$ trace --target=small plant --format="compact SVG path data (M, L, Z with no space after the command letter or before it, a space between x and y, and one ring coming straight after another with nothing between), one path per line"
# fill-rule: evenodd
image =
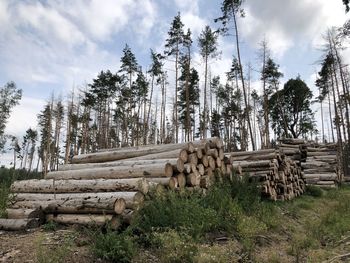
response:
M178 263L187 262L189 263L194 262L194 257L197 255L198 251L197 245L194 243L191 237L183 233L181 234L173 230L169 230L164 232L154 234L154 244L157 244L159 255L161 262Z
M52 221L48 221L47 223L42 226L42 228L46 231L56 231L58 227L58 224L56 222Z
M93 251L97 257L105 260L109 260L113 262L127 263L131 261L136 251L132 238L125 233L121 234L108 229L106 233L102 233L100 232L95 234L94 238Z

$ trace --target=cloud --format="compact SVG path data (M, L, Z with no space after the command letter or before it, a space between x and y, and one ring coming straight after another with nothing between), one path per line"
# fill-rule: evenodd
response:
M15 106L12 111L11 115L6 126L5 133L16 136L22 136L25 130L31 127L35 130L37 121L37 115L43 108L45 104L45 100L30 98L32 97L23 96L21 100L19 105Z
M341 11L343 7L341 4L337 5L333 1L313 0L296 1L292 0L268 0L262 1L257 0L253 1L249 1L245 7L246 13L246 17L240 20L240 26L242 35L246 38L252 47L256 47L259 42L266 37L274 56L282 57L288 49L296 45L300 47L305 47L305 45L313 45L318 42L321 34L330 26L337 25L341 25L345 20L344 10Z

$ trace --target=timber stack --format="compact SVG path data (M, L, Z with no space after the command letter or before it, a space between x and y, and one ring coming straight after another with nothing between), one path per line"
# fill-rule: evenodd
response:
M110 149L94 153L78 155L73 157L70 164L63 165L56 171L49 172L45 179L17 181L11 186L12 195L9 207L7 211L9 218L0 223L0 229L16 230L34 227L46 221L53 221L64 224L103 225L109 222L110 226L116 228L125 223L129 223L135 210L139 209L143 202L145 196L152 187L156 189L167 187L175 190L183 188L194 189L208 188L215 179L214 172L218 171L226 172L226 166L224 160L223 142L218 137L203 140L177 144L149 145L144 146Z
M301 139L295 139L289 138L287 139L282 139L280 142L279 148L287 155L295 160L302 168L307 186L308 185L312 185L325 188L334 188L341 180L338 167L337 169L338 162L337 155L337 144L333 143L320 144L313 141L308 141Z
M267 149L265 150L238 152L233 152L226 155L230 159L230 163L228 166L228 171L233 171L236 175L241 176L247 174L250 180L254 180L259 182L261 189L262 196L271 200L290 200L302 194L305 190L305 183L301 169L294 160L291 159L278 149Z

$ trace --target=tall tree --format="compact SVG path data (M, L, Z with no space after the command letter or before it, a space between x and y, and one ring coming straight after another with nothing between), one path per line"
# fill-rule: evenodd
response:
M217 33L212 31L212 29L208 26L206 26L202 31L198 39L198 44L200 49L200 53L203 59L205 64L204 81L204 99L203 103L204 113L204 124L203 137L205 138L207 137L208 123L208 110L207 93L208 71L208 61L210 58L214 58L218 55L217 51L218 41L218 37Z
M145 134L144 140L144 144L146 144L148 135L148 128L150 123L150 117L154 88L155 84L160 85L162 81L163 68L164 62L163 63L164 57L159 53L157 53L151 49L151 64L150 68L148 72L151 76L151 89L149 103L147 113L147 117L145 121L145 126L146 124L145 130L147 130Z
M261 79L263 82L264 89L263 90L263 98L264 120L264 137L263 144L264 148L270 148L269 119L269 100L271 95L278 90L279 80L283 75L279 70L279 65L276 64L271 57L267 57L262 70L261 75Z
M240 74L240 78L243 92L243 95L246 111L245 115L247 119L248 126L252 145L253 150L256 150L256 148L250 118L250 110L248 104L248 97L244 78L243 69L240 52L239 37L239 33L237 21L237 16L244 17L244 11L241 7L244 1L242 0L223 0L221 6L222 16L214 20L216 22L220 21L222 24L222 29L221 31L225 34L228 30L228 26L229 22L233 22L234 31L236 43L236 49L237 55Z
M0 88L0 152L3 150L6 142L5 130L7 121L10 116L11 111L14 106L18 105L22 97L22 90L17 88L16 84L13 82L8 82L5 86Z
M174 17L173 21L172 21L170 29L168 32L168 39L166 39L165 49L166 47L165 54L166 56L171 57L169 56L175 57L175 82L174 105L174 112L173 110L174 116L173 116L175 127L175 141L177 144L178 140L178 118L177 107L178 85L178 67L180 55L180 50L183 40L184 36L184 32L183 29L184 25L181 20L181 16L179 12L178 15Z
M130 118L130 121L133 114L133 110L135 110L135 101L133 96L135 93L133 89L133 76L135 73L139 72L139 66L137 62L136 58L134 54L131 50L129 46L126 44L125 48L123 50L123 55L121 58L121 66L119 72L123 72L126 73L126 78L128 82L128 86L124 87L123 94L125 96L127 103L127 110L126 114L127 114L125 122L126 122L124 126L126 130L125 133L126 134L124 144L128 144L129 131L128 127L128 123L127 123Z
M275 92L271 97L269 101L270 111L272 123L272 126L276 133L280 136L297 138L302 135L305 138L307 134L316 132L315 127L314 114L310 107L311 105L312 93L308 86L298 76L297 78L288 80L283 89Z

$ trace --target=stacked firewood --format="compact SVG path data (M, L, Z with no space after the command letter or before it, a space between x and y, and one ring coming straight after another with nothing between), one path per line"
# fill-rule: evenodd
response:
M306 162L301 164L303 169L306 182L309 185L315 185L321 187L330 188L334 188L338 183L340 179L337 167L338 160L337 159L337 144L326 144L308 143L307 150L307 157Z
M224 155L222 141L218 138L210 138L210 139L179 144L153 145L113 149L93 153L74 156L70 164L60 166L58 171L49 172L45 179L18 181L13 184L11 188L13 195L10 200L10 207L7 211L9 220L13 219L17 220L12 223L7 221L8 226L0 222L0 228L15 229L14 223L23 220L30 222L41 222L49 220L64 224L103 225L108 221L112 227L116 228L124 222L129 222L134 211L139 208L150 188L166 187L171 189L190 188L208 188L214 179L214 172L218 169L225 172ZM28 227L29 224L21 224L21 228Z
M253 180L260 182L262 196L272 200L289 200L302 194L305 189L305 185L300 167L293 160L286 156L278 150L274 149L243 152L235 152L229 153L227 157L230 158L230 163L227 170L231 170L238 175L242 175L246 174Z
M313 185L327 188L336 187L340 179L337 167L337 145L333 143L323 144L318 143L301 139L294 139L290 138L281 140L279 147L284 153L295 160L302 168L307 185Z
M301 165L301 162L305 162L307 157L307 142L303 139L297 139L288 138L280 140L278 147L284 155L288 156L291 159L298 163L297 164Z

